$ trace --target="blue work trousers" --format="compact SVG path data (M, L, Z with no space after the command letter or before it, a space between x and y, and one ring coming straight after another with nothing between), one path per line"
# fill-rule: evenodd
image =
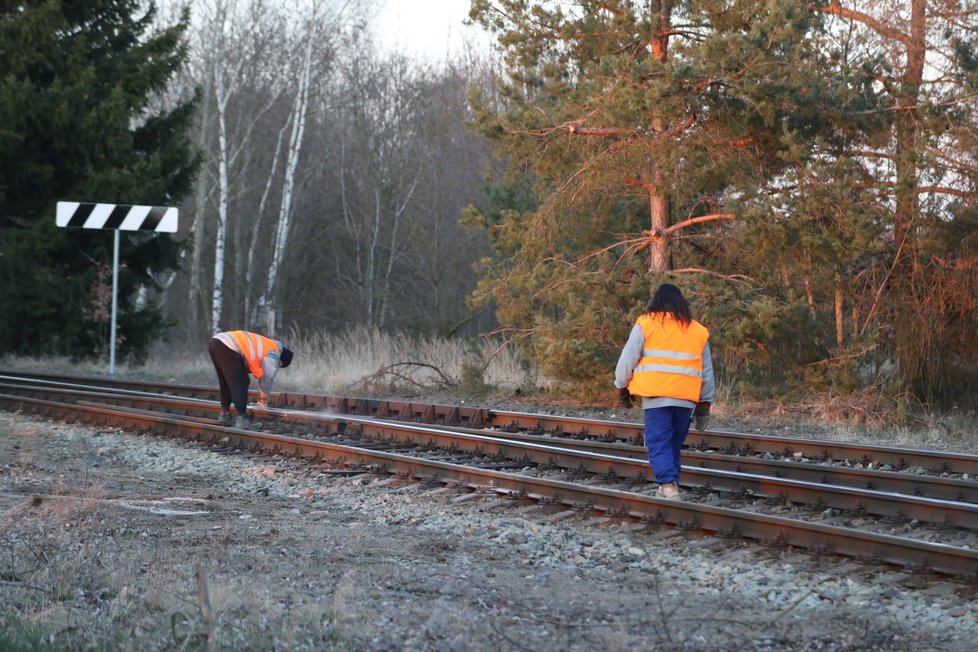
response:
M681 468L681 449L689 429L692 412L690 408L670 406L644 409L645 441L649 461L655 476L655 481L660 484L678 482Z

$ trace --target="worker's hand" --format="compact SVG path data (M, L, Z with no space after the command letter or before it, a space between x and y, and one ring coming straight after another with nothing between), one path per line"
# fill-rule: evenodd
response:
M628 389L626 388L619 388L618 391L618 401L621 406L626 409L630 409L633 404L633 399Z
M699 402L693 412L694 423L697 430L704 431L709 427L711 404L708 402Z
M260 393L259 392L258 402L258 406L262 408L267 409L267 398L264 394Z

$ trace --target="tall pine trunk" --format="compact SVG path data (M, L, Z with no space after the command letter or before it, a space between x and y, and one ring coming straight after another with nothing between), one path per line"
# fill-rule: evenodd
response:
M659 181L664 175L662 170L656 170L652 176L657 180L650 193L650 214L652 238L650 248L650 272L665 272L671 270L671 236L666 232L670 224L671 201L669 195L663 192ZM668 57L668 45L671 16L674 4L673 0L654 0L651 4L654 14L653 19L658 22L657 32L651 43L652 56L660 63L665 63ZM662 133L664 126L661 116L653 116L652 125L655 133Z

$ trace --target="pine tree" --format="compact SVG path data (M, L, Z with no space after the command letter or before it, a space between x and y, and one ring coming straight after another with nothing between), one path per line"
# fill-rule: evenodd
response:
M974 45L978 39L978 8L951 0L882 2L668 0L549 2L477 0L471 15L499 33L508 75L499 98L483 102L480 125L512 163L512 174L531 177L540 203L537 210L504 212L486 224L499 252L481 289L511 333L530 336L539 359L558 378L607 386L607 374L628 319L656 284L667 278L684 286L714 332L722 371L763 391L885 392L953 405L975 400L975 257L965 245L974 239L976 102Z
M104 351L107 333L99 273L111 265L112 235L109 231L55 228L55 203L60 200L174 206L188 191L197 164L186 134L194 112L194 99L171 101L161 110L170 80L187 57L183 37L189 14L176 24L154 32L155 7L136 0L93 0L79 1L21 0L0 2L0 274L6 289L0 296L0 336L8 351L86 356ZM170 235L127 233L121 237L119 310L120 352L140 355L165 326L153 304L135 305L136 288L155 288L154 274L175 267L181 247Z
M533 352L549 374L576 384L607 387L609 370L634 317L659 282L676 277L702 310L734 293L730 286L755 280L723 269L723 254L739 237L743 248L754 236L744 218L769 203L766 192L796 154L788 137L811 139L826 127L820 117L828 98L810 33L818 27L818 16L793 1L763 3L590 1L567 3L503 0L475 2L471 16L499 34L509 77L503 85L501 102L481 104L480 126L485 134L496 139L513 166L513 175L531 175L541 205L533 212L507 212L490 230L500 254L481 290L499 306L500 321L514 333L532 335Z

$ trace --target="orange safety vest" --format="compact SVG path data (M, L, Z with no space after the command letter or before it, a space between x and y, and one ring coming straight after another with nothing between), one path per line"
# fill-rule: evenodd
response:
M240 330L227 332L235 341L239 350L243 356L250 371L258 380L264 375L262 362L269 351L279 351L278 344L273 340L262 335Z
M654 397L666 397L698 402L702 383L702 354L709 337L709 331L694 319L686 329L668 313L648 313L639 317L636 323L641 327L645 337L643 353L635 368L628 386L629 393L637 396Z

